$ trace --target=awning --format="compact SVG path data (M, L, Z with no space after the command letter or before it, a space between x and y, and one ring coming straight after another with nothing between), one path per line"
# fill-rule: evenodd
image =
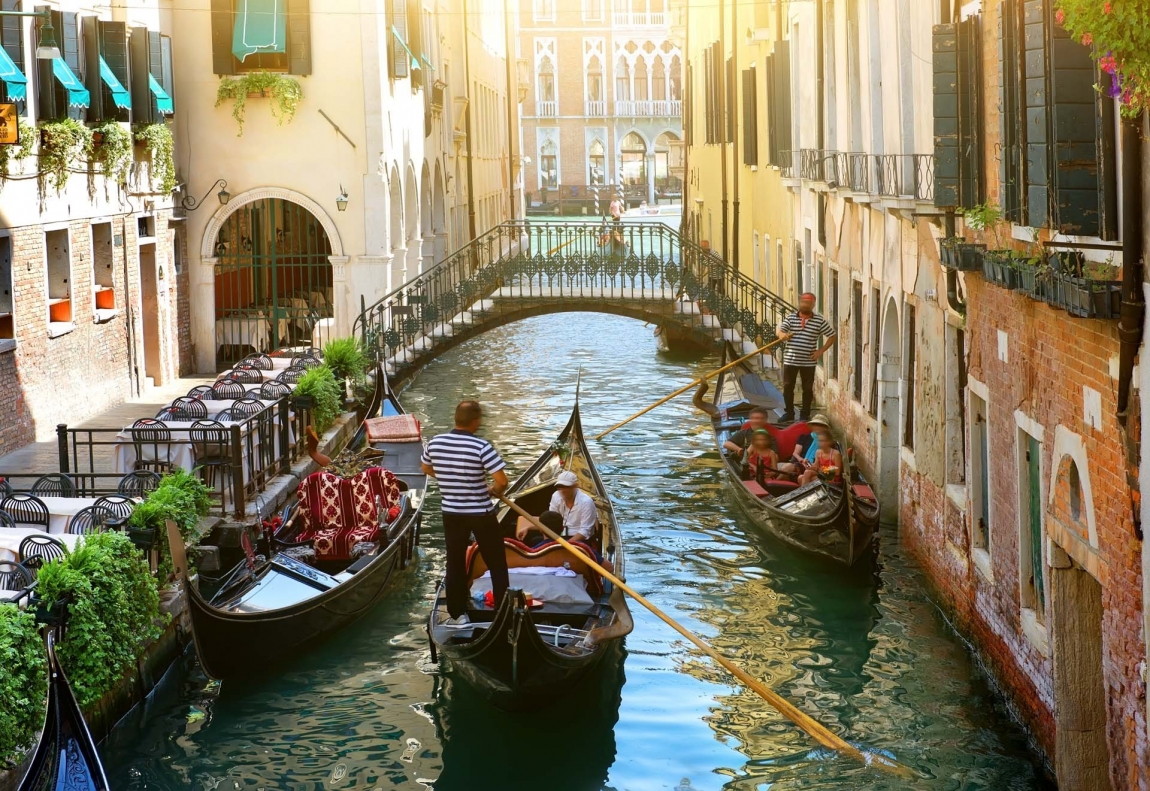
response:
M420 55L421 59L428 69L435 72L435 69L432 63L426 54L421 52Z
M127 110L131 108L131 100L130 93L120 82L110 67L102 56L99 59L99 66L101 78L105 85L110 89L114 103L118 108Z
M174 113L174 104L172 99L152 74L149 73L149 87L156 100L158 109L161 113L170 114Z
M418 69L420 68L419 61L410 49L397 28L393 25L391 29L393 34L396 39L407 53L410 59L412 68Z
M90 94L67 64L62 58L55 58L52 63L54 76L68 94L68 106L74 108L88 108L90 104Z
M237 0L234 25L232 52L241 62L250 55L260 53L286 53L286 25L285 0Z
M26 99L27 78L16 65L4 49L0 46L0 79L6 84L8 99L13 101Z

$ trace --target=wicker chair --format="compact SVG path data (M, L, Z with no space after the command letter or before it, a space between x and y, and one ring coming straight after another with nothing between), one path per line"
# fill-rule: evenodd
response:
M263 383L259 391L260 399L275 400L288 396L293 392L293 388L285 382L276 380Z
M208 409L201 399L189 397L179 397L172 402L171 406L182 410L195 418L206 417L208 413Z
M0 509L8 513L16 524L33 525L41 526L47 531L49 527L50 519L47 507L40 499L33 495L25 494L13 494L0 501Z
M67 532L76 535L88 535L105 532L111 524L117 524L121 522L111 510L97 505L94 505L80 510L74 515L69 523Z
M204 401L215 400L215 395L211 385L199 385L194 387L187 393L187 397L202 400Z
M117 487L117 493L127 497L143 497L148 493L155 490L159 485L162 479L160 475L152 471L146 470L138 470L126 474L120 481Z
M306 372L306 369L293 367L284 370L276 377L276 381L283 382L289 384L297 384Z
M134 423L131 431L136 454L135 470L150 470L161 473L169 471L172 467L171 458L171 431L157 419L143 418ZM150 456L144 451L151 450Z
M34 575L38 574L39 569L46 564L64 557L66 553L65 545L61 541L46 534L32 534L25 537L19 545L19 562Z
M116 519L120 521L126 521L131 515L137 503L130 498L120 495L109 495L100 498L94 503L93 508L102 508L112 513Z
M238 411L248 417L253 417L264 411L266 407L258 398L246 397L235 402L232 407L233 411Z
M240 366L233 370L230 378L235 382L243 384L258 384L262 383L264 379L263 374L259 369L245 366Z
M215 395L215 400L233 400L243 398L246 393L242 383L237 380L229 378L218 381L212 386L213 391Z
M215 491L218 476L221 505L226 511L228 494L232 488L232 477L230 473L231 456L229 448L230 431L221 423L216 420L198 420L192 427L190 434L196 456L196 466L205 485Z
M75 497L77 493L76 485L69 476L59 473L45 474L36 480L30 490L30 494L41 496Z

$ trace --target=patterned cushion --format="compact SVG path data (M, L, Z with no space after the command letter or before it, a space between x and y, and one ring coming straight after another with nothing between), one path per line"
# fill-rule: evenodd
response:
M400 492L397 480L391 472L380 467L372 467L351 478L343 478L327 471L320 471L308 476L298 487L299 508L302 525L299 540L312 540L319 560L347 560L351 558L351 548L360 542L378 541L379 531L375 502L377 496L385 510L400 500Z
M403 415L372 418L365 421L368 439L372 441L383 442L400 442L417 441L421 439L421 429L419 421L412 415Z

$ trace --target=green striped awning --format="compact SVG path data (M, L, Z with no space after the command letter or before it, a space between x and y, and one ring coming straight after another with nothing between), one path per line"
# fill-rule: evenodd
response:
M102 56L99 57L99 67L101 78L105 85L110 89L114 103L120 109L131 109L131 100L130 93L120 82L110 67Z
M168 114L174 113L174 104L172 99L152 74L149 73L149 87L156 100L158 109L161 113Z
M90 104L90 94L76 75L62 58L55 58L52 63L54 76L68 94L68 107L87 109Z
M243 62L249 55L260 53L286 53L286 23L285 0L237 0L234 25L232 51L236 58Z
M407 53L410 59L412 68L418 69L420 68L419 61L408 46L402 35L399 32L397 28L393 24L391 31L396 39Z
M26 98L27 90L27 78L2 47L0 47L0 79L6 84L8 97L10 101L22 100Z

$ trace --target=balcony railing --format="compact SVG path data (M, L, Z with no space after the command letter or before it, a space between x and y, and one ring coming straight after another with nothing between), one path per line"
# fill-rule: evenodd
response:
M784 178L826 183L832 189L841 189L856 193L923 202L932 202L934 197L934 156L930 154L907 154L873 155L857 152L840 152L815 149L799 149L780 152L780 162L771 163L779 167Z
M612 18L614 26L619 27L639 27L662 26L666 25L666 16L664 12L645 12L615 11Z
M557 101L551 100L552 101L536 100L536 115L540 117L555 117L558 115L557 108Z
M678 100L624 100L616 99L615 104L615 110L617 116L670 117L677 117L682 115L682 102Z
M594 117L602 117L606 116L606 101L602 100L585 100L585 116Z
M934 192L933 176L934 162L934 155L914 154L896 154L894 155L877 155L873 157L879 195L883 197L914 199L920 201L932 201Z

